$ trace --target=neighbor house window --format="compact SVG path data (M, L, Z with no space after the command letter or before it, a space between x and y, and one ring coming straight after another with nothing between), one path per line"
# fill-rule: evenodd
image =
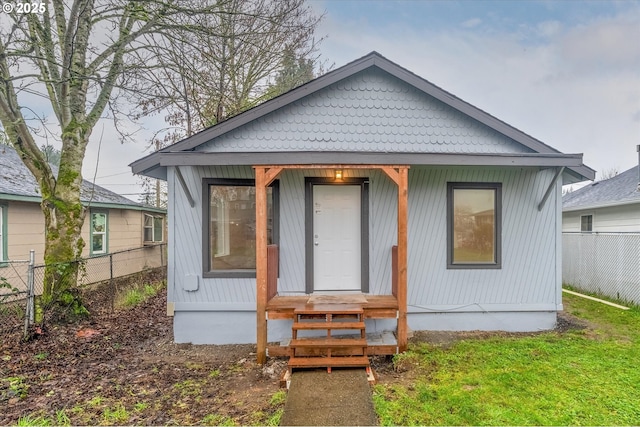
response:
M204 246L204 277L255 277L256 259L256 248L255 187L254 180L211 179L204 179L204 198L206 202L204 214L205 241ZM267 238L268 244L277 243L277 182L267 189Z
M581 221L581 232L592 232L593 230L593 215L583 215L580 217Z
M164 219L163 216L156 216L149 214L144 214L143 237L145 243L152 243L163 242Z
M0 262L8 260L7 251L7 206L3 204L0 204Z
M448 228L447 257L448 268L501 268L501 183L448 183L447 224Z
M108 227L108 215L106 211L91 211L90 238L90 251L91 255L105 254L108 250L108 237L107 233Z

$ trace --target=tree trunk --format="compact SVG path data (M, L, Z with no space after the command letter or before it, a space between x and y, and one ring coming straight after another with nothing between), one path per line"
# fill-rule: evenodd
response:
M86 209L82 204L80 199L82 179L80 172L88 137L79 125L74 131L69 125L63 135L63 148L60 166L54 189L42 188L42 208L45 219L45 263L44 286L42 299L43 309L56 316L70 317L88 313L82 303L76 286L79 272L82 266L79 260L85 245L81 232L85 217Z

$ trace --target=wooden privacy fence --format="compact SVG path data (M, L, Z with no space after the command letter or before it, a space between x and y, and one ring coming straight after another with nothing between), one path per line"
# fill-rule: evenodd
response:
M564 232L563 237L563 268L562 279L564 283L582 291L597 294L635 304L640 304L640 233L572 233Z

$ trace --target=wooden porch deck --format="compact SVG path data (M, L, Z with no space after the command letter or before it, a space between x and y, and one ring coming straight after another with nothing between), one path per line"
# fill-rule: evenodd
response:
M309 296L282 296L276 295L267 302L266 311L269 320L286 319L294 319L294 311L297 309L313 309L315 304L308 304ZM392 295L366 295L366 303L359 304L364 310L364 318L396 318L399 307L397 298Z
M352 307L356 306L363 311L362 319L397 319L399 306L397 298L392 295L366 295L366 302L356 304L350 303L346 304L334 303L330 304L324 303L314 304L309 302L309 295L301 296L280 296L276 295L267 302L266 311L268 321L275 320L296 320L297 313L304 312L322 312L328 308ZM399 350L397 340L393 335L391 339L387 338L390 332L385 334L367 334L366 355L389 355L396 354ZM268 355L272 357L285 357L291 355L291 349L288 342L278 344L267 345Z

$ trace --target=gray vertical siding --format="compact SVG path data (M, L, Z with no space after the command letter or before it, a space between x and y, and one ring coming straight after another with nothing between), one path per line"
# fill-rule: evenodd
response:
M174 295L176 303L188 303L211 302L226 304L230 303L255 302L255 279L246 278L236 279L202 278L202 179L214 177L237 178L248 178L253 179L253 170L249 167L215 167L180 167L182 174L195 202L195 206L191 207L182 187L178 183L174 183L173 194L173 204L174 216L169 220L174 236L173 262L174 272ZM188 276L197 276L199 282L198 291L186 291L182 287ZM181 307L176 304L176 310Z
M410 311L436 311L465 310L475 311L508 310L519 304L523 310L544 306L554 309L557 303L557 276L556 237L558 225L557 201L549 201L539 213L537 206L553 177L554 171L546 170L511 168L494 169L482 168L415 168L411 169L409 179L409 194L408 302ZM446 182L503 182L502 268L495 270L447 270L446 264Z
M558 197L551 198L540 213L536 207L552 179L554 171L531 168L472 168L416 167L409 171L409 244L408 301L411 311L488 310L508 310L516 305L525 308L555 307L559 302L558 292L559 274L556 237L559 228ZM169 211L170 240L170 298L186 307L193 303L206 303L219 310L227 306L251 310L255 303L255 279L202 278L202 179L210 177L254 178L251 167L181 167L182 173L197 204L192 209L181 187L177 182L169 187L172 202ZM447 182L503 182L502 268L497 270L446 270L446 190ZM305 293L304 230L304 176L330 176L333 171L313 170L287 170L280 175L280 262L279 293L283 295L298 295ZM347 176L370 178L370 294L387 294L391 292L391 246L397 242L397 188L381 171L347 170ZM185 291L182 284L188 276L199 276L198 291Z

